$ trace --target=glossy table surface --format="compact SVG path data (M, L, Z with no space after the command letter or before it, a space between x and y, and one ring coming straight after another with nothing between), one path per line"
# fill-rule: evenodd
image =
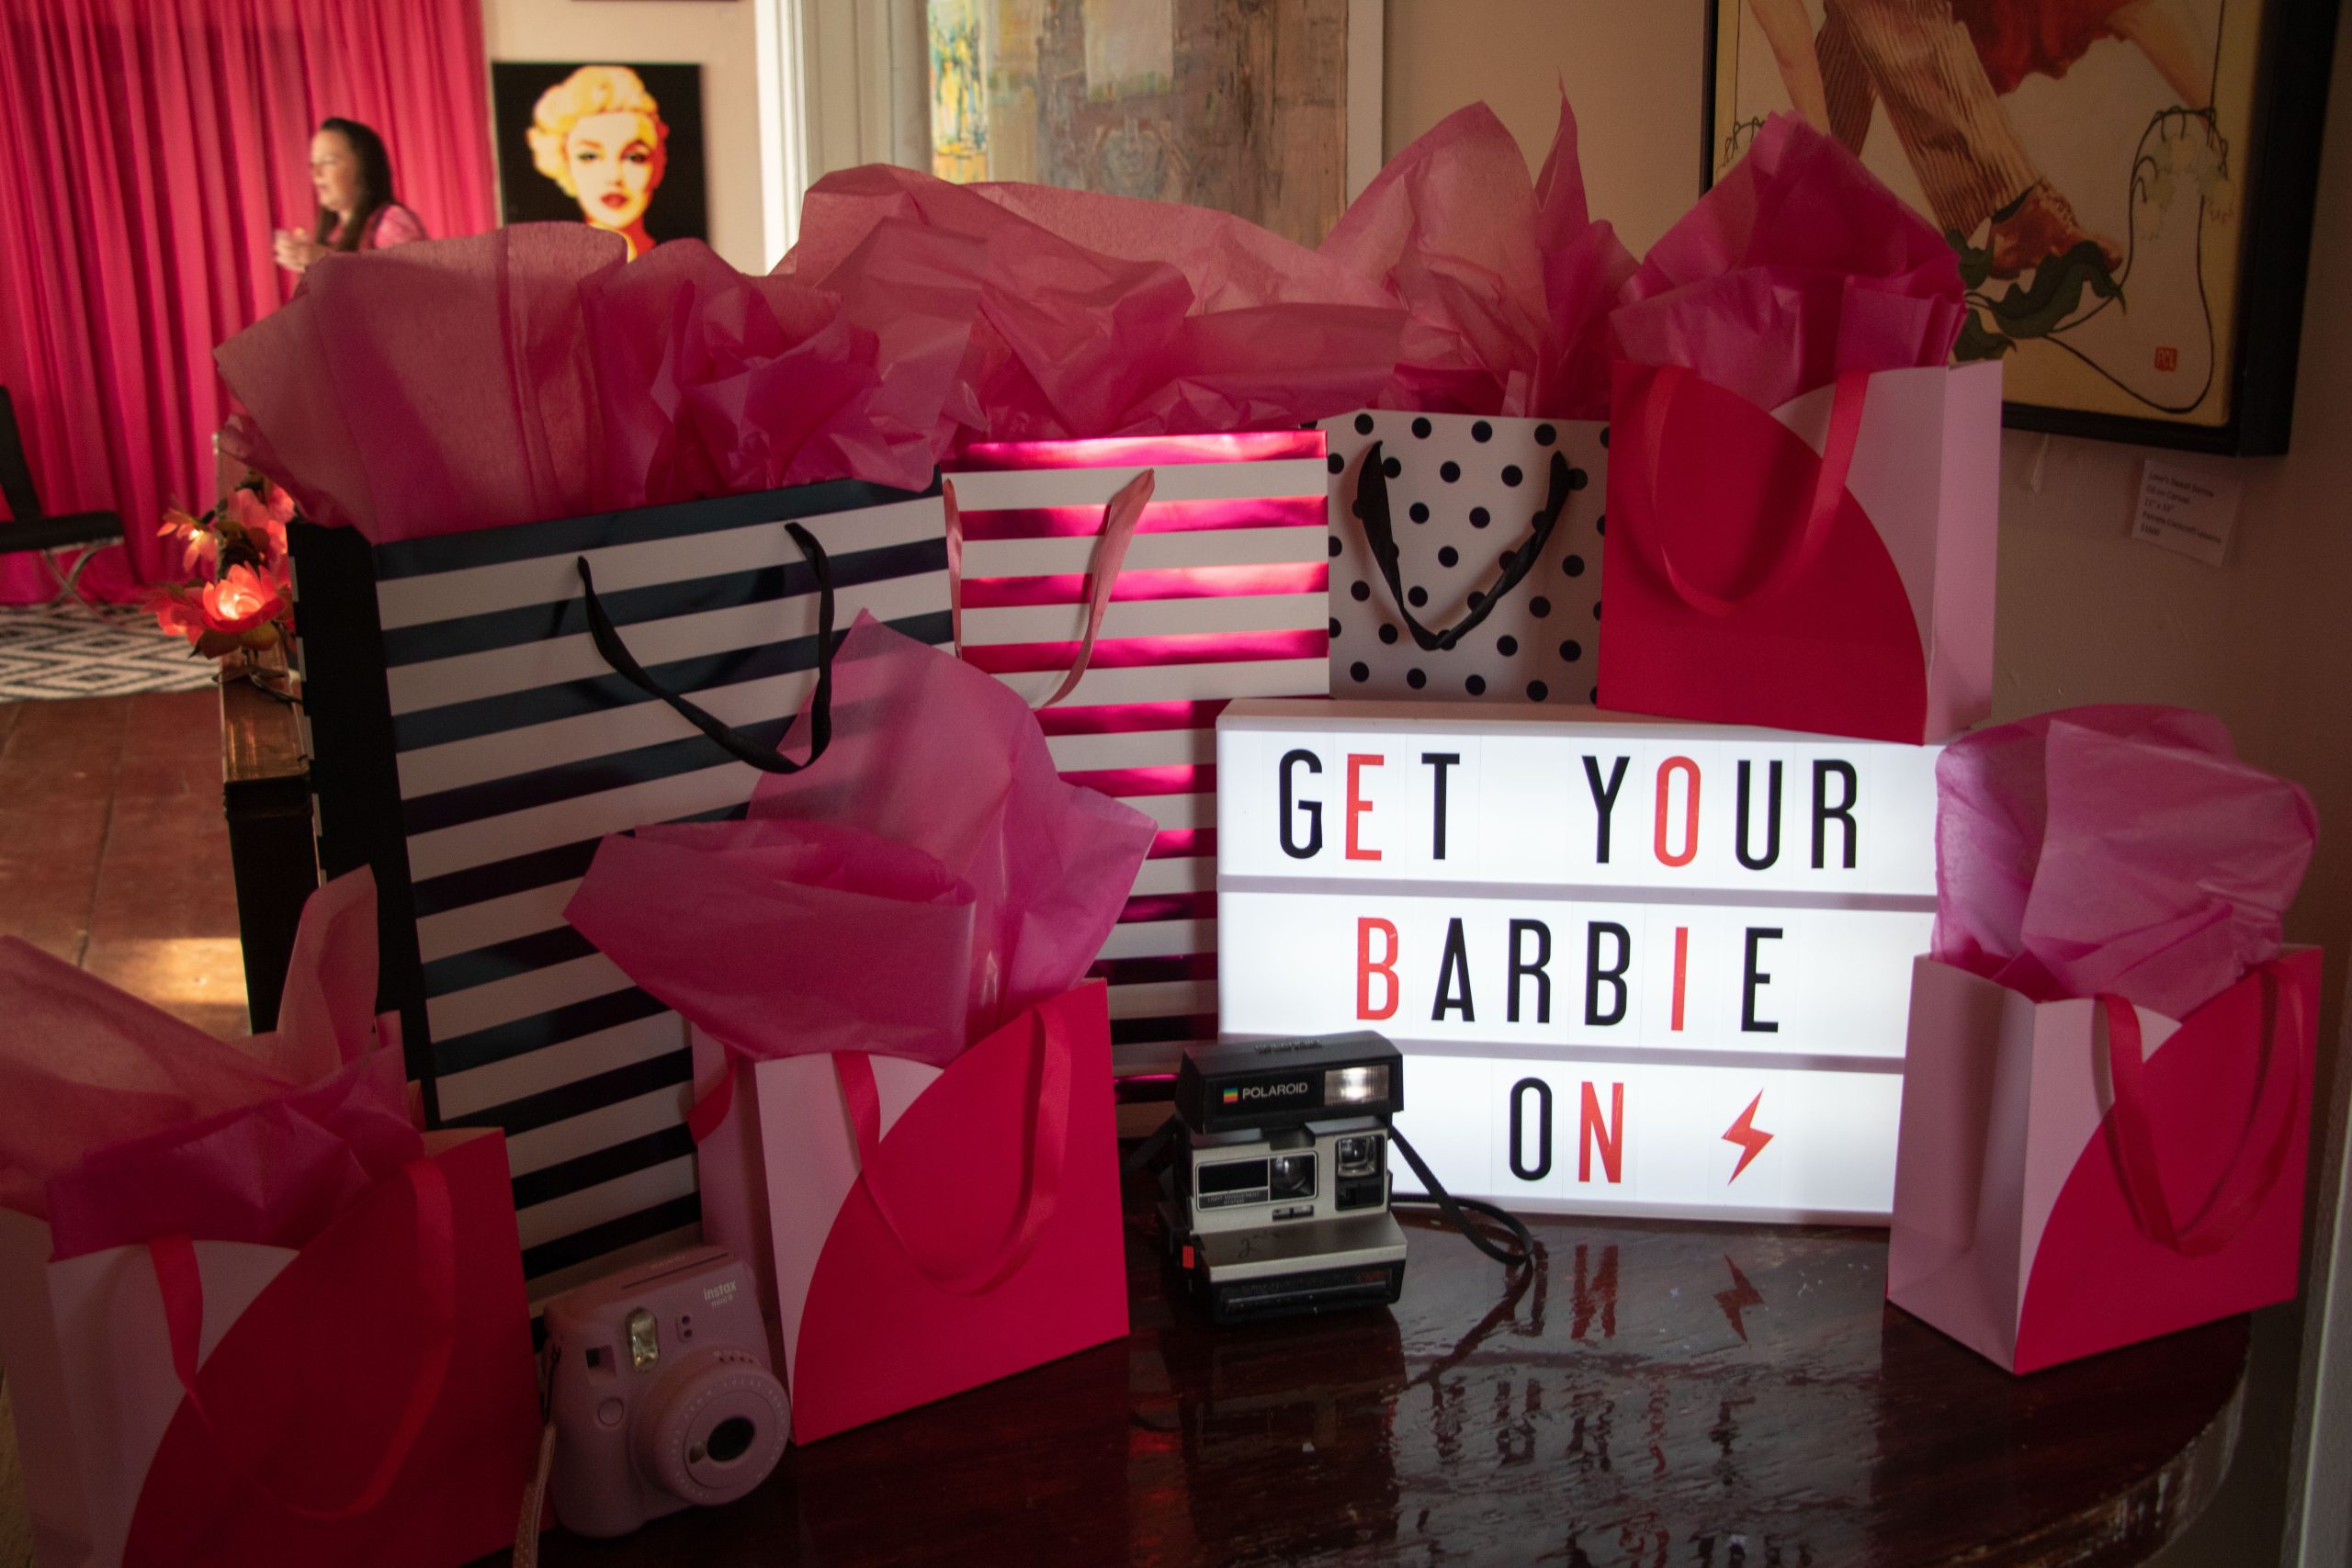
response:
M612 1542L547 1535L542 1562L558 1565L964 1562L1475 1562L1762 1568L1768 1565L2137 1562L2178 1533L2217 1488L2235 1443L2248 1329L2243 1316L2018 1380L1885 1303L1883 1232L1567 1218L1532 1221L1546 1263L1514 1290L1503 1269L1414 1210L1404 1296L1395 1308L1216 1331L1164 1292L1159 1253L1136 1204L1129 1214L1130 1337L788 1454L763 1489L730 1508L684 1511Z

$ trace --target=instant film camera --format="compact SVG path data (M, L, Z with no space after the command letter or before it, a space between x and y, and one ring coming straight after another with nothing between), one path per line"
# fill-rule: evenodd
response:
M1402 1057L1395 1046L1376 1033L1359 1032L1317 1039L1225 1043L1187 1048L1174 1092L1183 1145L1163 1179L1162 1215L1175 1267L1214 1324L1396 1303L1402 1288L1405 1235L1390 1211L1389 1121L1402 1107Z
M705 1247L672 1255L575 1289L548 1302L545 1314L550 1416L557 1433L551 1494L558 1520L576 1534L595 1537L625 1535L648 1520L693 1506L731 1503L755 1488L775 1468L788 1443L790 1413L786 1393L770 1370L766 1336L750 1270L723 1248Z

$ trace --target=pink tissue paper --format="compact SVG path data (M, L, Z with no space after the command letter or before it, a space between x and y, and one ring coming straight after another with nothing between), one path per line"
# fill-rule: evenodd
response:
M372 1015L377 975L376 891L365 870L332 881L311 897L300 919L277 1031L232 1043L217 1039L14 937L0 937L0 1010L11 1021L0 1042L0 1204L49 1221L59 1259L167 1235L299 1247L424 1148L412 1115L399 1050L377 1045Z
M943 415L979 297L955 242L901 228L877 239L878 260L842 280L745 276L695 241L672 241L629 265L617 237L573 224L534 224L325 261L309 270L292 300L216 351L222 375L246 410L223 434L224 450L280 480L312 522L353 525L377 543L847 477L917 490L930 482Z
M1945 364L1966 314L1956 260L1940 235L1837 142L1792 114L1769 118L1744 157L1650 250L1607 323L1616 354L1638 365L1685 367L1769 411L1850 370L1873 371Z
M1590 220L1577 162L1576 123L1564 96L1555 135L1540 176L1531 185L1517 141L1483 102L1451 115L1392 159L1351 207L1322 244L1318 255L1379 285L1406 309L1407 321L1394 375L1367 405L1494 415L1606 419L1611 388L1605 321L1635 272L1635 261L1607 223Z
M2169 1018L2181 1019L2280 951L2283 917L2300 886L2315 845L2316 818L2306 792L2236 760L2227 728L2208 715L2165 707L2107 705L2075 708L1981 731L1951 743L1938 762L1938 912L1931 956L2043 1001L2112 993Z
M876 164L827 175L804 201L799 242L777 271L839 289L893 255L897 245L870 243L884 224L903 223L962 242L980 306L949 405L954 427L942 440L1079 438L1193 434L1296 426L1360 406L1390 375L1403 316L1381 290L1302 247L1227 213L1173 204L1015 184L954 185L918 172Z
M754 1059L842 1051L875 1052L943 1065L1029 1008L1067 991L1082 978L1118 917L1157 829L1148 815L1058 777L1035 716L1012 689L945 652L896 633L863 613L833 659L831 745L802 773L763 778L742 822L656 826L604 840L566 917L642 987L738 1053ZM786 750L805 755L806 707Z

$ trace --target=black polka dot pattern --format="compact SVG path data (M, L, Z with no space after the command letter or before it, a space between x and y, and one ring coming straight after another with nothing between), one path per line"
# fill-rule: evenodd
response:
M1603 515L1581 495L1571 500L1554 527L1550 547L1531 562L1519 559L1544 503L1554 454L1566 458L1568 490L1598 495L1606 446L1605 432L1590 424L1454 415L1363 412L1323 424L1340 450L1329 455L1335 475L1362 461L1374 439L1388 442L1379 458L1392 506L1416 527L1396 532L1403 603L1437 631L1479 611L1499 573L1525 572L1477 632L1446 651L1422 650L1381 612L1394 612L1386 587L1374 582L1361 522L1349 520L1351 481L1333 482L1331 557L1350 563L1333 570L1330 629L1334 650L1345 640L1352 657L1333 663L1363 694L1546 704L1578 702L1577 682L1592 678L1592 634L1562 638L1589 606L1598 623Z

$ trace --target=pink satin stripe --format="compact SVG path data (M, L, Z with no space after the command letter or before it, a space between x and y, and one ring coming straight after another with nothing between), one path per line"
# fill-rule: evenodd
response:
M1210 792L1215 788L1216 771L1215 764L1181 764L1115 769L1063 772L1060 776L1067 783L1097 790L1106 795L1121 798Z
M1214 857L1216 846L1216 834L1214 829L1168 829L1156 834L1147 856L1148 860L1172 858Z
M992 472L1026 469L1175 465L1325 457L1327 440L1320 429L1182 435L973 443L954 459L954 471Z
M1038 711L1035 716L1045 735L1122 734L1212 728L1230 698L1201 701L1089 705Z
M1323 595L1328 590L1329 561L1304 563L1121 570L1109 596L1113 603L1293 594ZM1074 605L1088 603L1087 574L970 579L962 582L959 610Z
M1098 960L1088 971L1088 977L1102 979L1111 986L1178 982L1185 980L1215 980L1217 976L1217 956L1214 952L1179 956Z
M1312 495L1249 499L1156 501L1136 529L1141 534L1177 533L1290 527L1323 529L1328 526L1328 497L1319 491ZM968 541L991 541L1038 538L1093 537L1101 529L1102 509L1094 506L1049 506L992 509L962 508L962 536Z
M1328 657L1329 633L1324 627L1310 630L1277 632L1189 634L1097 641L1091 649L1091 665L1096 669L1149 668L1174 665L1320 660ZM965 660L988 672L997 674L1069 670L1080 648L1075 640L998 645L964 649Z
M1117 922L1122 925L1192 919L1214 919L1216 912L1216 895L1213 890L1194 893L1143 896L1129 899L1124 908Z

